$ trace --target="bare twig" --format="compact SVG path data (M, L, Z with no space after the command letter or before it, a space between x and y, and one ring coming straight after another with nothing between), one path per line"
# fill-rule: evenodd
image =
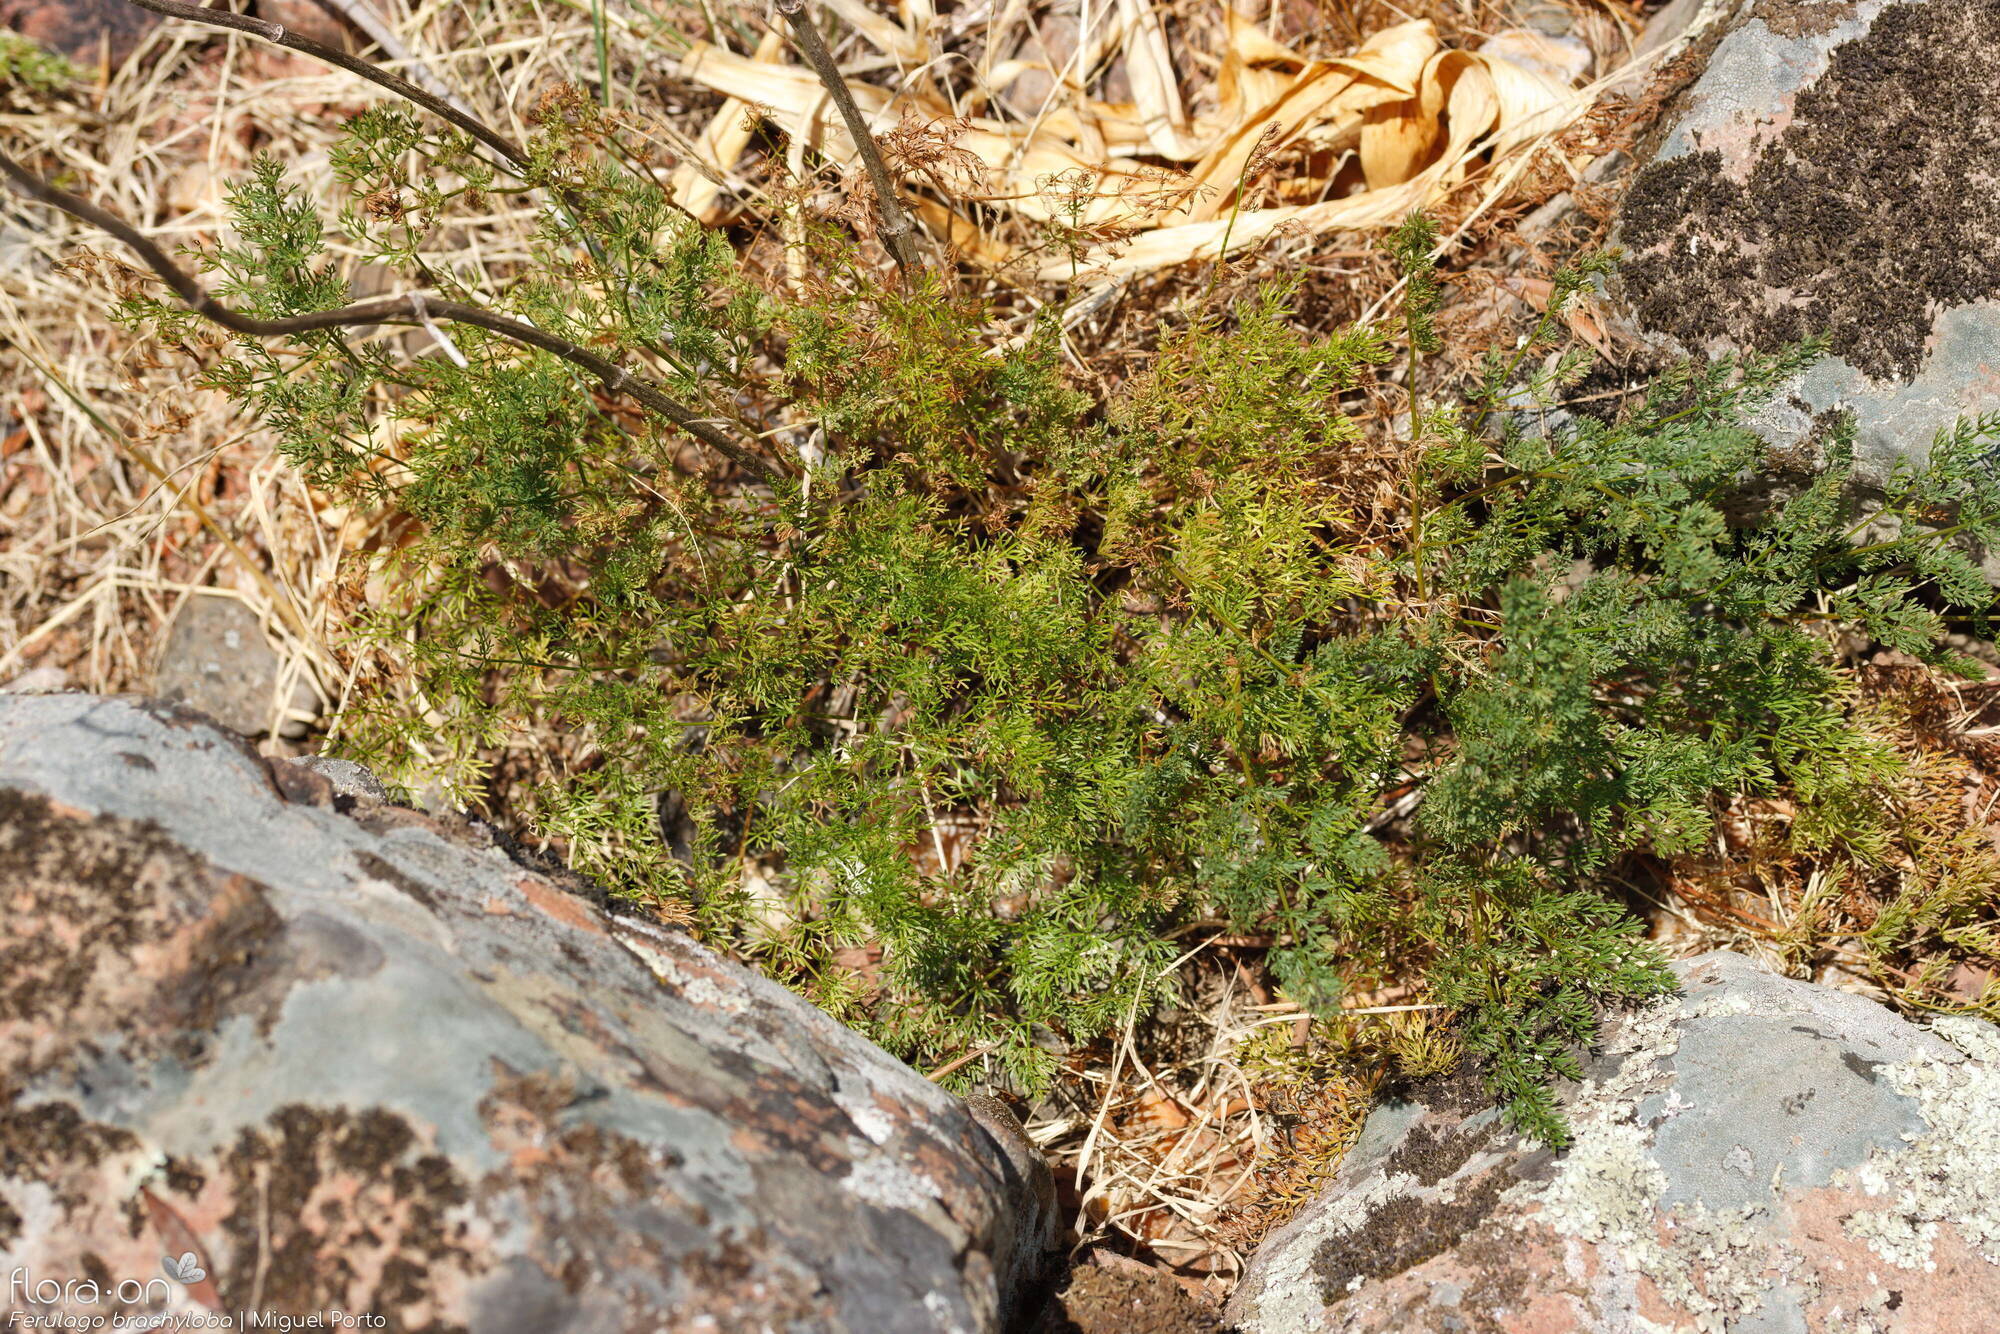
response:
M419 64L412 70L438 90L436 94L368 61L294 33L279 24L174 0L129 0L133 4L159 14L225 30L245 32L282 47L298 51L355 74L406 99L448 121L502 157L517 174L527 179L529 159L522 147L484 122ZM573 220L580 221L586 211L574 191L556 182L548 187ZM321 4L360 23L366 7L355 0L320 0ZM396 39L378 21L370 31L387 52ZM584 234L582 243L600 262L603 257L598 241Z
M389 324L423 326L439 319L482 328L522 344L544 350L594 375L609 393L628 395L652 412L674 424L770 483L782 480L779 470L725 435L715 424L664 393L658 386L599 355L531 325L474 306L426 298L420 293L387 297L281 319L258 319L216 302L193 276L178 266L159 246L120 218L41 179L5 153L0 153L0 170L18 192L98 227L131 248L191 310L233 332L260 338L284 337L325 329ZM143 0L150 7L168 0Z
M129 0L141 8L166 16L204 25L247 33L279 46L295 50L355 74L393 92L453 124L519 168L528 160L522 148L446 97L439 96L413 82L361 58L294 33L279 24L176 0Z
M804 0L774 0L776 10L787 18L798 45L836 106L859 152L877 198L882 237L899 269L907 276L922 268L913 225L897 198L896 187L869 128L823 38L804 11Z
M980 1045L937 1067L926 1074L925 1078L935 1082L980 1058L998 1049L1002 1044L996 1041Z

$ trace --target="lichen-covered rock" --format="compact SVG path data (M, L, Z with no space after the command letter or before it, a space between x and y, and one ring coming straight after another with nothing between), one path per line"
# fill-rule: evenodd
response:
M1944 1019L1921 1029L1867 999L1772 975L1745 957L1719 952L1677 966L1685 994L1609 1020L1585 1082L1564 1092L1576 1143L1558 1155L1511 1137L1468 1077L1435 1081L1376 1109L1333 1185L1259 1247L1227 1312L1245 1334L1399 1334L1683 1332L1974 1334L1992 1329L2000 1303L2000 1030L1974 1019Z
M1827 412L1850 409L1856 417L1858 472L1879 483L1899 459L1923 459L1936 433L1966 416L2000 409L2000 176L1989 148L2000 138L2000 85L1992 66L2000 41L2000 6L1986 0L1685 0L1673 9L1696 53L1707 52L1701 73L1656 131L1656 145L1621 204L1617 234L1628 255L1615 287L1638 333L1674 354L1779 350L1808 336L1827 336L1830 352L1780 395L1760 428L1782 445L1804 440Z
M977 1123L964 1105L795 997L678 935L613 917L558 873L532 870L474 827L343 793L310 767L266 761L204 717L168 704L64 695L0 697L0 884L8 928L0 942L0 1276L7 1308L68 1317L173 1312L214 1328L215 1313L360 1318L359 1328L503 1331L981 1331L999 1329L1040 1259L1051 1221L1040 1160Z

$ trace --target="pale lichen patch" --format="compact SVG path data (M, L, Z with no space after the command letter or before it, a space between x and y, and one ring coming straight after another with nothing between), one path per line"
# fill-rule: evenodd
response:
M1929 1057L1883 1067L1879 1074L1893 1090L1916 1101L1927 1130L1909 1139L1907 1149L1873 1153L1865 1165L1836 1176L1836 1184L1856 1186L1872 1197L1892 1200L1886 1209L1857 1211L1844 1222L1845 1230L1888 1262L1905 1269L1934 1269L1933 1243L1942 1225L1951 1225L1986 1261L2000 1266L2000 1030L1977 1020L1944 1017L1931 1024L1931 1032L1951 1043L1965 1058Z
M618 934L619 941L646 965L660 982L678 991L692 1005L729 1014L741 1014L748 1010L751 999L739 990L722 986L709 976L688 973L673 957L657 944L626 931Z
M1630 1122L1597 1123L1580 1128L1562 1170L1535 1199L1541 1208L1522 1221L1595 1246L1600 1256L1650 1281L1668 1303L1691 1315L1698 1330L1724 1332L1734 1320L1762 1309L1774 1269L1785 1271L1800 1267L1789 1248L1772 1240L1760 1220L1764 1211L1752 1207L1711 1213L1702 1203L1661 1216L1660 1203L1668 1178L1651 1154L1651 1132Z
M1564 1237L1591 1245L1603 1259L1652 1283L1664 1300L1688 1314L1701 1331L1725 1331L1734 1320L1763 1309L1774 1271L1784 1275L1801 1267L1796 1252L1770 1237L1758 1207L1712 1211L1698 1201L1686 1209L1661 1210L1669 1179L1654 1153L1654 1130L1638 1118L1638 1106L1665 1074L1658 1062L1678 1051L1684 1006L1664 1001L1622 1021L1607 1038L1606 1051L1625 1056L1613 1073L1578 1089L1570 1105L1575 1142L1547 1184L1524 1183L1509 1194L1525 1211L1518 1226L1544 1226Z
M942 1193L936 1182L893 1155L877 1151L865 1141L853 1136L849 1142L849 1150L854 1155L852 1169L843 1180L844 1187L853 1194L883 1208L897 1210L918 1210L937 1201Z
M1668 1184L1664 1173L1648 1152L1650 1136L1642 1127L1627 1123L1601 1123L1578 1128L1577 1138L1555 1178L1536 1197L1541 1209L1527 1220L1551 1227L1561 1234L1600 1245L1609 1244L1637 1257L1660 1250L1654 1237L1656 1205Z

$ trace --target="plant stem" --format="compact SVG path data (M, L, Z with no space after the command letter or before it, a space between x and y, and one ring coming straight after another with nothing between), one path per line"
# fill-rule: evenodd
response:
M906 278L923 267L916 245L914 227L898 199L894 182L852 93L818 30L804 12L804 0L775 0L776 9L787 18L796 42L830 96L858 150L875 193L881 221L881 235L894 261Z
M1406 362L1406 387L1411 417L1410 429L1411 473L1411 547L1416 596L1419 604L1425 603L1427 590L1423 559L1423 531L1425 512L1425 495L1423 481L1421 398L1418 383L1420 357L1414 323L1406 313L1406 339L1408 346Z
M601 356L529 324L478 307L411 294L379 298L333 309L278 319L259 319L226 306L212 298L193 276L175 264L157 244L118 217L41 179L1 151L0 170L19 193L54 207L111 234L135 252L191 310L233 332L259 338L275 338L334 328L391 324L421 326L440 320L483 328L521 344L544 350L594 375L609 393L627 395L766 481L776 484L783 474L643 377L637 376Z
M1261 135L1246 158L1237 178L1228 221L1211 268L1209 282L1203 293L1201 304L1204 309L1215 289L1227 256L1234 228L1241 211L1244 193L1253 167L1257 164L1260 152L1267 142L1274 142L1280 126L1273 122Z
M283 25L177 0L129 0L132 4L160 15L214 27L248 33L270 43L306 54L362 77L418 105L449 122L482 143L518 168L528 161L522 148L504 135L443 98L402 77L355 56L288 31Z
M292 33L282 25L176 0L129 0L136 6L162 15L212 27L248 33L273 44L305 54L355 74L406 99L444 119L499 155L516 175L529 180L529 159L522 147L471 114L455 99L438 96L414 83L358 57ZM603 259L598 243L582 229L583 210L574 192L557 183L548 187L575 224L585 247L598 259Z
M600 78L599 100L601 105L609 107L611 100L611 89L607 26L604 6L606 0L592 0L592 12L595 46Z

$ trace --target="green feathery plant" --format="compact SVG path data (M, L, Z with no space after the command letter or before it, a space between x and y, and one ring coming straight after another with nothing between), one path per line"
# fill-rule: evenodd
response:
M527 765L536 779L523 819L626 901L678 916L917 1062L990 1046L1023 1082L1049 1074L1038 1026L1075 1040L1106 1031L1162 991L1195 923L1267 932L1286 993L1323 1010L1354 987L1419 977L1522 1130L1561 1141L1551 1079L1574 1074L1602 1003L1665 992L1671 977L1603 886L1621 858L1697 847L1730 793L1789 793L1802 839L1861 847L1877 834L1872 792L1899 761L1851 716L1825 629L1845 626L1939 664L1944 614L1984 615L1993 598L1961 543L2000 547L1994 420L1968 424L1858 507L1845 435L1820 440L1817 471L1784 493L1759 494L1777 461L1745 417L1808 353L1680 368L1621 419L1528 428L1588 361L1557 346L1561 307L1604 268L1594 257L1560 272L1545 318L1459 402L1415 393L1436 340L1429 226L1416 219L1390 242L1408 273L1401 327L1300 331L1282 281L1232 309L1186 309L1143 374L1097 398L1066 374L1053 321L996 348L983 309L933 273L885 283L828 229L802 222L813 280L790 296L751 283L724 241L674 211L612 114L578 94L544 99L519 182L495 175L467 136L389 109L356 117L334 162L354 201L337 223L347 245L426 290L491 309L646 371L686 404L801 460L797 480L757 483L661 421L627 412L570 362L470 326L371 337L331 328L274 344L240 336L206 359L205 379L260 411L313 483L415 520L381 553L363 637L398 667L340 721L344 750L409 783L441 779L475 805L493 756ZM267 162L232 196L237 236L200 257L229 301L271 317L329 309L347 298L316 214ZM1416 444L1405 541L1357 546L1336 485L1360 437L1349 395L1402 352ZM431 240L506 194L542 207L535 261L510 275L458 264ZM123 316L199 351L207 334L178 306L140 296Z
M17 85L41 92L51 92L70 86L83 76L75 64L58 53L45 49L32 40L18 33L0 30L0 86Z

